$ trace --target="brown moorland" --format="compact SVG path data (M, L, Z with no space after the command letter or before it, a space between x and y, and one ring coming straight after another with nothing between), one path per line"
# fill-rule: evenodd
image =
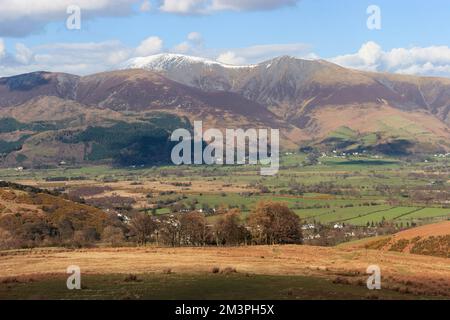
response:
M169 268L174 273L182 275L208 274L215 267L224 268L231 267L241 274L269 275L273 276L282 275L319 277L351 285L364 286L367 278L366 270L369 265L379 265L382 272L383 288L398 291L407 290L411 294L445 297L450 298L450 264L448 258L420 256L406 253L338 247L333 248L287 245L289 246L269 246L222 248L209 247L205 248L163 248L159 247L82 249L78 250L48 249L19 250L2 252L0 262L0 279L7 279L13 277L25 277L50 278L56 274L64 274L67 267L74 264L80 266L83 274L92 275L125 274L159 274Z
M450 221L441 221L443 222L425 225L399 232L391 236L385 236L374 239L366 239L342 245L341 247L360 249L362 248L369 249L374 249L384 251L391 251L441 257L450 258Z

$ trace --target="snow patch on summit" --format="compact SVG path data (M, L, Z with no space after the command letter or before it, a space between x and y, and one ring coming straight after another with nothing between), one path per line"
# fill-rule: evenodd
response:
M215 61L204 58L190 56L178 54L159 54L146 57L139 57L131 59L124 63L121 69L148 69L156 71L166 71L173 68L187 67L193 65L216 66L224 68L236 69L249 68L254 67L250 65L248 66L237 66L225 64Z
M208 66L219 66L223 68L237 69L246 68L251 68L251 65L245 66L236 66L218 62L204 58L188 56L180 54L165 53L146 57L139 57L131 59L124 63L123 68L126 69L149 69L157 71L164 71L170 68L187 66L197 64L202 64Z

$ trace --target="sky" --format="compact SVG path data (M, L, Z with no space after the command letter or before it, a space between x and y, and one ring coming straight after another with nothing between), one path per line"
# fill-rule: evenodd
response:
M325 59L344 66L363 70L433 76L450 77L450 1L445 0L273 0L0 0L0 77L41 70L64 72L82 75L116 69L125 64L131 58L169 52L203 57L234 65L254 64L282 55L308 59Z

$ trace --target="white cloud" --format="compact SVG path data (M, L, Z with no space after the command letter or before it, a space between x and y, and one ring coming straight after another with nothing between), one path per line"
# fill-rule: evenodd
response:
M81 7L82 19L89 19L98 17L117 16L127 16L132 14L136 11L147 12L151 11L153 3L149 0L0 0L0 36L17 37L21 37L36 33L41 32L48 23L52 22L59 21L63 24L67 18L67 8L72 5ZM300 0L158 0L160 11L178 14L210 14L215 12L227 10L238 11L269 10L296 4Z
M56 72L64 72L83 75L117 69L122 63L133 57L146 56L164 52L163 40L156 36L152 36L142 41L136 48L129 48L117 40L98 42L70 43L54 43L35 46L30 48L18 42L14 55L8 54L4 48L3 43L0 39L0 55L4 56L0 63L0 76L7 76L42 70ZM218 60L224 63L238 65L255 63L281 55L287 54L302 57L309 57L308 46L303 44L287 44L265 45L220 51L203 47L203 38L201 34L196 32L192 32L187 35L187 40L168 51L193 55L210 58L218 57Z
M100 16L125 16L130 15L133 11L132 5L138 0L40 0L0 0L0 35L7 36L24 36L41 31L47 23L60 20L64 21L68 16L66 12L68 6L75 5L81 8L83 19L87 19Z
M151 2L148 0L147 0L143 2L140 7L140 11L143 12L150 12L152 8Z
M6 54L6 48L4 42L4 40L0 38L0 61Z
M203 42L203 38L201 34L198 32L192 32L188 34L187 38L188 40L197 44L199 44Z
M68 43L56 43L41 45L29 48L20 43L16 44L16 50L14 56L5 52L5 58L0 61L0 76L7 76L36 71L64 72L83 75L117 69L120 64L132 57L136 56L137 51L151 54L155 53L157 49L162 47L162 40L157 37L151 37L141 42L138 48L131 48L126 46L121 42L116 40L100 42Z
M299 0L163 0L160 10L166 12L180 14L208 14L220 11L248 11L271 10L287 6L292 6L299 2Z
M129 58L132 54L134 50L125 46L119 41L106 41L102 42L74 43L56 43L47 45L43 45L33 48L34 52L34 58L32 63L26 67L32 71L40 70L66 72L78 74L86 74L104 71L111 69L115 69L116 65Z
M123 49L118 48L115 52L110 52L107 56L106 63L111 66L115 66L130 58L131 54L131 50L127 48L121 48Z
M15 57L16 61L20 63L25 65L30 63L32 61L33 57L33 51L27 47L27 46L22 43L17 43L15 47L16 48L16 52Z
M292 44L281 44L259 45L236 49L228 50L219 54L217 59L221 62L236 65L257 63L266 60L283 55L289 55L301 58L306 58L310 59L317 58L317 55L311 54L309 45L301 43L294 43Z
M172 13L185 14L199 13L204 12L205 8L205 0L164 0L160 8L161 11Z
M147 56L159 53L162 51L163 47L163 40L158 37L153 36L148 38L141 42L141 43L136 49L136 55L139 56Z
M212 9L217 11L220 10L248 11L253 10L271 10L286 6L290 6L294 5L300 1L298 0L212 0Z
M191 53L192 48L190 43L186 41L176 45L173 49L173 51L176 53L187 54Z
M203 46L204 41L203 40L203 36L198 32L192 32L187 35L187 36L186 40L180 43L174 47L171 51L177 53L195 55L200 55L205 54L205 50Z
M450 48L446 46L415 47L409 48L395 48L389 51L384 51L376 42L368 42L363 44L359 51L353 54L343 55L329 59L330 61L343 66L369 71L386 72L406 74L421 75L450 76Z
M246 63L246 62L245 58L237 56L236 52L228 51L223 53L218 56L217 61L218 61L225 64L234 65L242 65Z
M154 35L143 40L136 48L125 46L121 41L115 40L99 42L69 43L53 43L29 47L21 43L15 43L15 51L11 53L7 52L4 41L0 38L0 77L41 70L59 72L65 72L83 75L110 70L118 69L121 64L131 58L141 56L146 56L164 52L163 40ZM450 48L446 46L414 47L410 48L397 48L387 51L375 42L367 42L355 53L334 57L327 60L343 66L369 71L397 73L404 74L442 76L450 77ZM315 59L320 58L313 53L308 45L302 43L257 45L241 48L217 49L204 47L202 34L196 32L192 32L187 35L186 40L171 49L166 51L193 55L217 60L223 63L235 65L255 64L279 56L288 55L300 58Z

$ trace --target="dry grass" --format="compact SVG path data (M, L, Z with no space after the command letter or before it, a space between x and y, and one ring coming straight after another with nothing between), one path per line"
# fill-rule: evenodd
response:
M443 221L443 222L432 224L426 225L411 229L400 232L394 235L394 240L403 239L411 240L414 238L419 237L424 238L432 236L439 236L450 235L450 221Z
M311 246L262 246L256 247L222 248L153 248L88 249L69 251L48 251L34 250L18 255L14 252L4 253L0 261L0 279L51 275L65 273L67 266L74 264L80 266L83 274L128 274L132 271L134 275L146 273L160 274L166 270L180 274L205 274L220 270L238 271L243 274L276 275L299 275L324 277L333 280L363 286L367 277L365 273L368 266L375 264L381 266L383 283L394 290L408 290L435 295L440 294L450 296L450 260L445 258L429 257L393 252L360 249L309 247Z

